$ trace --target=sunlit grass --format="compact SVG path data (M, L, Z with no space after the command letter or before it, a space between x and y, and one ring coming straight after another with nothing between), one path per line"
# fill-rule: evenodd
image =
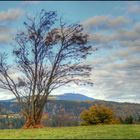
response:
M51 128L47 127L42 129L28 129L24 130L24 129L0 130L0 138L2 139L6 138L21 139L44 139L65 139L69 138L70 139L98 139L96 138L105 139L140 139L140 125L96 125L92 126L86 126L68 127L63 127Z

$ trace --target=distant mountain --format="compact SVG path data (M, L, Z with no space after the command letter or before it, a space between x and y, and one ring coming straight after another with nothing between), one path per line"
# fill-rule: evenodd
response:
M78 98L77 100L71 100L74 98L68 98L70 100L67 100L66 96L67 98L68 97L70 96L67 96L72 94L63 94L65 95L52 95L50 96L48 101L46 105L45 104L44 112L46 112L53 115L58 113L59 111L60 113L63 108L67 114L68 113L72 114L76 116L79 116L82 111L88 108L93 105L98 104L104 105L113 109L117 117L122 117L124 118L129 116L133 116L134 118L138 118L140 115L140 104L132 103L119 103L110 101L106 101L94 99L90 98L92 99L92 101L86 100L86 99L90 99L87 97L84 101L80 101L80 99L84 99L79 97L80 96L75 94L75 96L78 96ZM1 114L5 114L6 112L11 113L16 113L20 112L20 106L18 105L17 104L16 100L7 100L5 101L0 101L0 104ZM65 97L66 98L62 98L60 97Z
M124 118L129 116L133 116L134 118L138 118L140 115L140 104L134 103L119 103L110 101L106 101L94 99L81 94L71 93L64 93L66 94L58 95L50 95L47 104L45 105L44 112L51 114L57 114L59 111L60 113L63 108L67 114L68 113L72 114L76 116L79 116L82 111L88 108L93 105L97 104L101 104L111 108L113 109L117 117L122 117ZM12 99L8 100L1 100L0 103L1 114L5 114L6 112L10 113L11 112L16 113L20 112L20 107L21 106L17 105L16 99Z
M17 99L15 98L11 98L13 99L1 100L0 101L1 102L17 102Z
M55 99L59 100L63 100L76 101L85 101L90 100L88 101L93 101L94 99L84 95L76 93L66 93L64 94L55 96L58 97Z
M89 97L78 93L64 93L66 94L56 95L49 95L48 99L51 100L61 100L76 101L92 101L96 99L94 99ZM4 100L0 100L2 102L16 102L17 101L16 98L12 98L14 99Z

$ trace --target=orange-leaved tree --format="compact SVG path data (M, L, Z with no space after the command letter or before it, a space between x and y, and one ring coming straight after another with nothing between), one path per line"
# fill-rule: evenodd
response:
M120 122L115 118L115 117L114 113L112 109L102 105L96 105L92 106L88 109L83 111L80 115L81 120L82 118L82 123L80 124L85 125L100 124L115 124Z

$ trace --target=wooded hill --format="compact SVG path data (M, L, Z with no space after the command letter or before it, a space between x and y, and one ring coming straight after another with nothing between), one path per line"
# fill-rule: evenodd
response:
M98 100L94 99L86 100L90 98L88 98L81 96L77 95L75 96L81 97L82 100L79 99L79 101L74 100L72 101L66 99L68 98L61 96L66 100L62 100L60 97L58 98L55 96L51 96L48 101L44 109L44 114L42 120L43 125L45 126L49 126L53 127L57 126L73 126L80 125L81 120L80 119L80 114L83 110L87 109L91 106L97 104L101 104L108 107L112 108L114 112L116 117L120 120L121 120L121 123L133 123L140 123L140 104L128 103L119 103L115 102ZM16 128L20 128L23 126L24 122L25 121L20 113L20 107L17 103L15 99L10 100L1 101L0 104L0 129Z
M67 113L74 114L72 115L78 116L83 110L88 108L93 105L98 104L102 104L109 107L113 109L116 115L116 116L120 117L124 117L122 118L129 116L137 117L140 116L140 104L132 103L121 103L109 101L98 100L94 99L93 101L74 101L62 100L58 100L52 99L54 100L49 100L47 104L44 109L44 112L46 112L50 114L56 114L62 110L62 109ZM20 108L15 101L11 100L7 101L1 101L0 104L0 114L14 113L18 113L20 112Z

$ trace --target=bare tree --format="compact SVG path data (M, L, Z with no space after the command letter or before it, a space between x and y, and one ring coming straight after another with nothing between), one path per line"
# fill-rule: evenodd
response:
M0 88L5 89L11 91L15 95L18 102L21 107L22 112L26 119L26 124L25 122L24 128L35 128L42 127L41 123L41 119L44 107L47 101L48 95L54 90L69 83L73 82L77 84L83 83L86 84L91 84L88 78L90 74L91 68L90 66L85 64L83 60L86 59L90 53L91 55L92 47L88 45L88 35L84 33L82 26L78 24L67 24L63 22L61 18L56 18L58 17L55 11L49 11L41 10L40 14L35 18L31 18L27 17L27 22L24 22L25 28L22 32L18 33L15 38L17 45L13 51L13 54L15 58L16 71L20 75L14 78L11 74L12 70L12 66L9 66L6 61L7 55L4 53L0 55Z

